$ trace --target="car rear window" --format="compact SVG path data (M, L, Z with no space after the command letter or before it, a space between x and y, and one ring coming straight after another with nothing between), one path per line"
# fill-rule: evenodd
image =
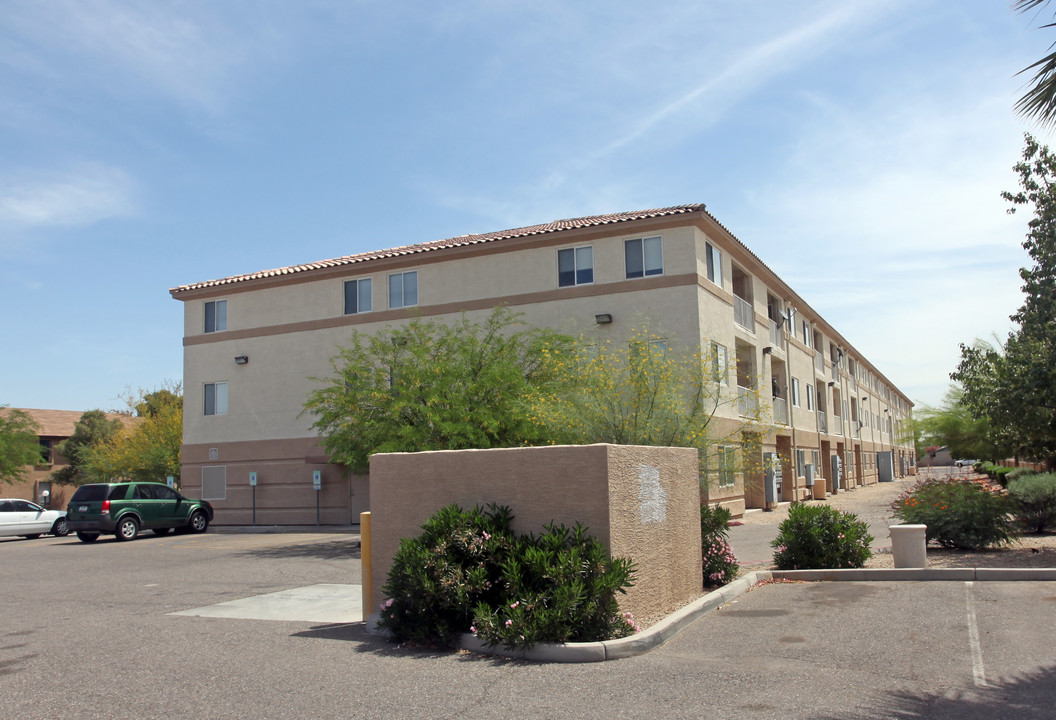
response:
M71 502L99 502L106 499L110 488L108 485L86 485L79 488L73 496Z
M82 486L76 491L70 502L101 502L106 499L113 500L119 500L124 499L129 486L124 484L120 485L95 484Z

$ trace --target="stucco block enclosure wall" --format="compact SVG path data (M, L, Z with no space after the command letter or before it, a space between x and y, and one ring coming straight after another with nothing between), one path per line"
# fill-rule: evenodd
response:
M374 605L376 609L386 599L381 591L401 538L419 535L421 526L437 509L454 503L464 508L493 503L509 506L514 514L514 531L539 533L549 521L570 526L579 521L590 529L590 534L606 545L612 556L632 558L637 564L636 585L620 598L621 609L646 617L670 612L701 593L700 498L696 449L600 445L380 454L372 456L370 471Z

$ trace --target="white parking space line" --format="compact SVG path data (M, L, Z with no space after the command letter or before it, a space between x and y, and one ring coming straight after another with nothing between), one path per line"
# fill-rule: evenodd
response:
M965 583L965 591L967 611L967 619L970 651L972 662L973 682L978 687L987 687L982 656L981 647L974 605L973 582L969 581Z

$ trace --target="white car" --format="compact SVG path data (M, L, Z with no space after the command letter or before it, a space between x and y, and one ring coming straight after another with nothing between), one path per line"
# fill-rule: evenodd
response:
M36 538L43 534L51 534L62 537L70 533L65 510L49 510L35 503L20 499L0 499L0 537L21 536L28 538Z

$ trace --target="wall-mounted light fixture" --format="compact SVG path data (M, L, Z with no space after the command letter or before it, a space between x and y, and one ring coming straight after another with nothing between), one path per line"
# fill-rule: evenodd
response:
M248 355L241 355L234 358L235 362L239 365L243 365L248 364L249 360Z
M834 387L836 383L834 382L836 381L829 381L828 384L829 387Z
M613 319L611 314L606 313L602 314L596 314L595 319L597 324L608 324L612 323Z
M868 400L868 396L864 396L861 398L862 402L867 402Z
M767 346L763 348L762 353L763 355L767 355L772 353L773 351L773 347L771 346Z

